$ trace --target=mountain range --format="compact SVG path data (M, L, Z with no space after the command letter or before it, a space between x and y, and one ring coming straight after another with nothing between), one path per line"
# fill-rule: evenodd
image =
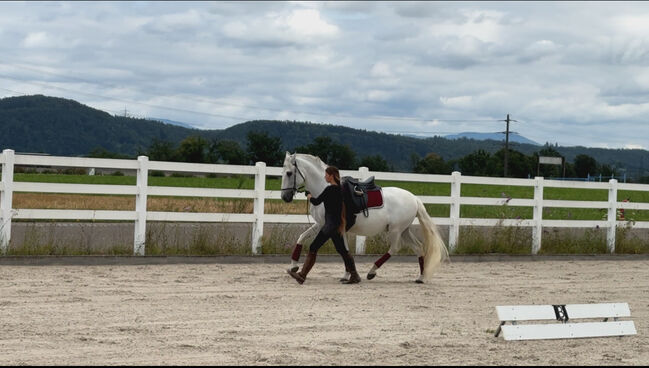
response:
M478 140L488 140L505 141L505 133L503 132L486 133L474 132L463 132L458 134L446 135L445 134L444 138L449 139L459 139L464 138ZM515 132L509 132L509 142L521 143L535 145L540 146L540 144L529 139Z
M307 122L258 120L241 123L222 130L202 130L164 122L160 119L153 120L112 115L68 99L38 95L0 98L0 149L12 149L20 153L43 153L62 156L84 156L96 149L104 149L110 152L133 156L146 151L154 139L168 141L176 145L188 136L197 135L209 140L232 140L238 142L245 150L248 131L267 132L269 136L280 137L283 150L293 151L295 147L311 144L316 137L329 136L335 143L349 145L359 158L372 155L380 155L397 171L408 172L412 170L412 155L423 157L432 151L448 161L461 158L479 149L493 153L503 148L503 135L499 133L479 141L476 136L446 137L438 136L422 138L357 129L342 126ZM649 176L649 151L637 149L608 149L600 148L552 146L571 163L578 154L586 154L603 164L608 164L632 177ZM529 156L543 148L534 142L517 142L515 137L520 136L511 134L510 139L510 148Z

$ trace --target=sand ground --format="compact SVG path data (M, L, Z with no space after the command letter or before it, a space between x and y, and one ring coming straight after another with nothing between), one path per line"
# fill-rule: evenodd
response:
M356 261L364 281L355 285L342 285L337 282L343 268L342 262L318 262L304 285L299 285L285 273L285 264L165 264L143 265L0 265L0 365L649 365L649 260L579 260L458 262L444 263L431 284L416 284L417 263L392 259L384 265L376 279L369 281L363 277L371 264L370 259ZM495 305L598 303L628 301L638 334L633 336L566 340L508 341L493 336L498 323Z

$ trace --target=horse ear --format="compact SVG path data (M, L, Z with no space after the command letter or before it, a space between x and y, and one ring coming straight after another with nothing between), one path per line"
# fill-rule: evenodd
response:
M287 157L291 155L289 151L286 151L286 153L285 157Z

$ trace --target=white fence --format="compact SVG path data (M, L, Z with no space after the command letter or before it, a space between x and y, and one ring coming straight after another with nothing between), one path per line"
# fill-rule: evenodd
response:
M11 237L11 219L100 220L119 220L134 221L134 255L145 255L146 221L191 222L223 222L252 223L253 228L251 241L253 255L260 252L264 223L307 223L314 220L304 215L278 214L264 214L264 199L280 199L280 190L265 190L265 176L281 176L282 167L266 167L265 163L259 162L254 166L205 164L151 161L144 155L135 160L107 159L27 155L15 154L13 150L6 149L0 156L2 167L2 180L0 184L0 250L5 254ZM432 183L450 183L451 191L450 196L418 196L425 204L450 204L449 217L432 217L436 224L449 226L449 248L452 253L458 242L460 226L522 226L532 228L532 255L540 250L543 227L593 228L597 226L607 229L607 248L612 254L615 250L615 233L618 225L625 225L626 221L617 221L617 209L649 210L649 203L617 202L617 190L649 191L649 185L619 183L614 179L604 183L545 180L541 177L523 179L462 176L458 171L448 175L432 175L384 172L371 172L364 166L357 171L342 170L341 174L363 179L373 175L378 180L387 180ZM136 186L124 185L72 184L14 182L14 165L29 166L48 166L137 170ZM136 211L32 209L13 209L12 204L13 192L136 195ZM147 211L147 196L173 196L239 198L254 199L254 209L252 214L227 213L190 213ZM161 187L148 185L148 175L151 170L221 174L242 174L255 176L255 186L253 190L231 189ZM533 207L533 220L460 218L460 205L505 205ZM478 184L534 187L534 199L517 199L473 197L461 197L461 184ZM545 187L595 189L608 189L608 201L543 200L543 192ZM542 220L542 214L545 207L555 207L607 209L607 219L600 221L576 220ZM365 237L356 237L356 254L364 254ZM649 222L635 222L633 228L649 228ZM296 199L306 199L302 193Z

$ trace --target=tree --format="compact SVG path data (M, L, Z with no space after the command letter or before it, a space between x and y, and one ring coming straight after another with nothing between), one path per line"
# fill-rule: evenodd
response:
M356 163L356 154L348 145L334 144L332 153L331 154L331 158L328 164L335 166L340 169L355 169L358 167Z
M324 163L329 163L333 149L333 142L331 138L326 136L321 136L315 138L312 143L305 146L296 147L294 151L301 153L310 154L319 157Z
M617 174L615 169L608 164L601 164L603 165L599 166L599 172L602 176L611 177L616 176Z
M284 158L284 153L281 149L281 139L278 137L269 137L267 132L258 133L250 130L247 135L247 139L248 143L247 147L248 157L253 164L257 162L265 162L267 166L281 166Z
M111 152L102 147L97 147L91 151L87 156L87 157L98 158L103 158L124 159L132 159L134 158L132 156L118 153Z
M452 167L442 159L442 157L436 154L431 152L422 159L418 161L415 167L415 172L425 174L450 174L452 171Z
M325 136L321 136L314 139L313 143L308 145L294 148L296 152L305 153L317 156L324 162L329 165L335 166L341 169L353 169L357 168L356 161L356 153L347 145L338 144L333 142L332 138Z
M220 161L226 164L243 165L249 162L246 152L241 148L238 142L230 140L220 140L216 145L215 150L218 156Z
M147 155L150 160L157 161L177 161L177 154L174 147L173 143L167 141L154 138L152 142L147 151Z
M183 162L202 163L208 162L207 154L209 145L207 140L200 136L190 136L181 141L177 151L178 158Z
M521 178L534 177L536 173L536 163L533 157L527 156L520 152L515 150L509 149L508 160L508 176ZM503 148L494 154L495 163L494 165L500 176L503 171L503 165L505 148Z
M481 149L480 149L468 155L463 157L459 161L459 166L460 170L463 175L484 176L488 176L493 175L493 171L490 170L490 166L494 166L491 161L492 161L491 155L487 152Z
M576 175L581 178L586 177L591 174L595 174L598 170L597 171L598 166L596 161L593 157L583 154L578 154L575 158L574 163L574 167Z
M369 167L368 168L373 171L384 171L382 172L391 171L387 161L379 154L371 156L366 156L361 159L359 166Z
M218 150L218 145L219 143L218 138L212 138L209 142L206 157L208 163L219 163L219 160L220 156Z

